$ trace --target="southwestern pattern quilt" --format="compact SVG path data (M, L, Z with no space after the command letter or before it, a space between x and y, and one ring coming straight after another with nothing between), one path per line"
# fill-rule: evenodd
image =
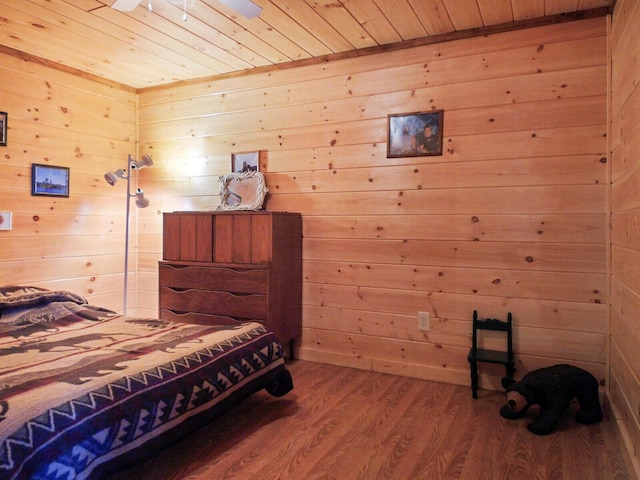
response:
M32 287L0 287L0 479L95 479L148 456L177 441L262 388L279 397L293 388L291 377L285 366L282 346L272 332L259 323L250 322L233 325L198 325L122 316L108 310L87 304L85 299L69 292L44 290Z

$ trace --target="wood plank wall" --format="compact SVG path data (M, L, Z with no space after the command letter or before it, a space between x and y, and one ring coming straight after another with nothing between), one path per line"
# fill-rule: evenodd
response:
M139 138L141 151L153 153L157 166L140 172L154 206L140 215L139 311L154 314L157 307L157 263L161 254L161 211L216 208L218 201L217 176L230 170L230 153L267 149L268 209L302 212L304 229L303 335L299 347L300 358L464 384L470 383L466 356L470 342L472 310L478 309L481 316L514 316L518 373L561 361L583 366L605 381L607 289L606 263L607 131L607 21L604 17L559 25L536 28L316 64L144 90L139 95ZM444 154L436 157L386 158L387 114L444 109ZM500 369L483 368L482 386L499 388ZM431 312L432 331L417 331L417 311Z
M613 17L611 33L612 66L611 133L611 308L610 399L616 413L637 473L640 475L640 340L640 191L640 89L640 36L640 3L633 0L619 0L616 4Z
M76 292L105 307L121 310L123 289L125 193L121 184L111 188L102 178L106 171L126 167L127 153L136 153L136 91L109 86L0 53L0 71L2 78L0 110L8 113L7 146L0 147L0 211L13 213L12 231L0 231L0 284L27 284ZM31 196L31 163L70 167L70 198ZM135 264L131 264L131 295L135 294Z

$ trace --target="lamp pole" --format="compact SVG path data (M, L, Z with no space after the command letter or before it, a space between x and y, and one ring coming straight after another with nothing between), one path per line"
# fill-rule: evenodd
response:
M123 307L123 314L126 316L127 312L128 278L128 265L129 243L130 208L130 201L132 196L130 192L131 174L133 160L130 153L128 156L127 177L126 215L125 240L124 278L124 284Z
M123 178L127 180L126 204L125 248L124 273L123 312L125 316L127 312L128 280L128 267L129 245L130 217L130 201L132 197L136 197L136 206L139 208L145 208L149 205L149 201L144 198L144 193L142 189L137 188L135 193L131 193L131 181L132 171L143 168L153 166L153 160L149 155L144 155L140 161L135 161L129 153L128 158L127 170L119 169L114 171L108 172L104 175L105 180L113 187L117 183L118 179Z

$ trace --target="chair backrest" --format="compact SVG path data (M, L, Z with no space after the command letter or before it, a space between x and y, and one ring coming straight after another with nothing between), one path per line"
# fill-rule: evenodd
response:
M506 322L498 319L489 318L487 319L478 319L477 311L474 311L473 315L472 350L477 350L478 337L477 332L479 330L502 331L507 333L507 351L511 354L513 352L512 329L512 315L509 311Z

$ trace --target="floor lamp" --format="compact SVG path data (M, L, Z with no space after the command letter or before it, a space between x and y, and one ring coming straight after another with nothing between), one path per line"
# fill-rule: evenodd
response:
M139 208L146 208L149 204L149 200L145 198L143 190L139 188L136 189L135 193L131 193L131 176L132 170L138 170L146 167L150 167L154 164L150 156L144 155L140 161L135 161L129 153L128 158L128 166L127 170L119 169L105 174L104 178L110 185L114 186L120 178L126 179L127 181L126 221L125 240L124 281L124 289L123 314L126 315L127 311L128 275L129 232L130 206L130 198L136 198L135 205Z

